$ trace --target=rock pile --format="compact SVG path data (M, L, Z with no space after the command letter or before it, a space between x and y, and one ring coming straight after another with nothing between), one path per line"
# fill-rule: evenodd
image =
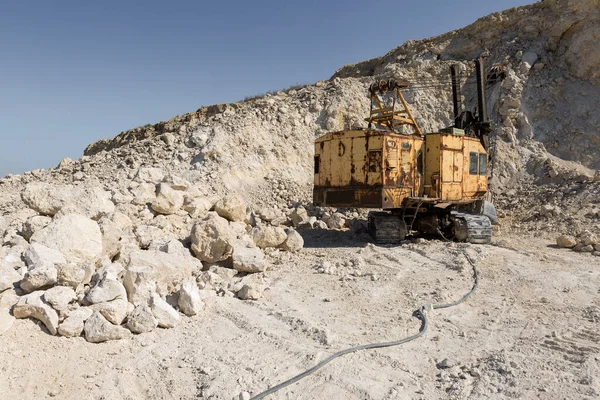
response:
M600 60L598 20L600 16L597 0L548 0L484 17L465 28L420 41L409 41L381 57L341 68L329 80L255 97L238 103L210 106L154 125L136 128L90 145L79 160L63 159L57 167L0 178L0 332L9 328L13 316L38 318L53 332L67 336L85 335L89 341L101 341L177 324L179 311L189 315L203 313L207 292L256 300L268 284L265 277L271 250L297 252L303 247L303 229L365 229L357 213L310 208L313 173L313 138L327 132L365 126L364 117L369 107L367 89L374 80L394 78L411 83L405 95L423 131L436 131L452 123L449 65L458 64L466 109L473 110L476 103L472 59L486 54L486 64L503 71L503 78L488 81L488 113L495 126L490 135L490 187L503 224L517 231L570 232L580 237L560 243L597 254L597 244L583 238L586 229L598 236L600 216L597 200L600 195L600 153L597 144L600 137L600 84L597 66Z
M239 197L227 196L220 199L204 195L200 189L183 179L152 168L139 168L127 191L108 192L98 187L30 183L20 194L28 208L0 219L0 236L3 240L0 250L0 331L5 333L16 318L32 318L41 321L50 334L71 337L82 336L94 343L124 338L162 328L172 328L180 321L180 313L191 316L205 312L205 303L211 295L234 296L244 300L258 300L269 284L263 273L270 265L262 250L277 248L281 251L296 252L303 248L303 238L294 228L310 220L306 210L300 206L286 210L251 210Z
M586 230L577 236L578 237L567 235L560 235L556 240L558 247L571 249L574 251L584 253L590 253L596 256L600 256L600 236L588 230Z
M330 131L365 126L363 118L369 107L366 88L375 80L393 78L410 81L406 96L423 131L434 131L452 124L449 66L457 63L459 67L466 109L473 110L476 104L473 59L486 54L486 65L501 68L503 78L489 80L487 91L488 114L495 125L490 137L490 187L502 211L512 214L517 201L524 211L505 221L537 230L553 212L534 215L548 192L574 185L591 185L600 178L599 131L600 84L596 67L600 59L597 43L600 37L596 21L600 18L597 0L549 0L487 16L462 29L419 41L409 41L378 58L340 68L329 80L255 97L235 103L210 106L159 123L122 132L116 137L91 144L79 160L64 159L55 169L33 171L0 179L0 208L5 213L21 212L24 203L37 202L41 214L50 215L64 202L66 193L79 203L84 215L92 218L111 204L99 198L85 210L86 199L96 195L88 189L76 189L80 183L114 192L113 199L120 204L153 202L152 211L168 216L182 208L195 218L207 212L208 202L193 196L181 196L181 184L162 185L156 197L154 185L163 181L170 171L201 187L204 195L220 198L235 192L256 209L272 207L280 210L296 203L310 203L313 172L312 150L314 137ZM561 212L559 219L566 221L573 216L586 229L597 229L598 219L583 218L566 195L552 199ZM25 185L31 182L72 185L64 191L50 194L37 190L47 201L20 195ZM567 227L547 224L550 230L560 231ZM46 221L39 218L31 221L33 227ZM265 213L264 218L278 218L275 214ZM514 195L504 195L520 187Z

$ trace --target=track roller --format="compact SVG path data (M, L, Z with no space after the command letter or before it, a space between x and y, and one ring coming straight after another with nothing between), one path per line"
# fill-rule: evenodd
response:
M468 242L478 244L486 244L491 242L492 232L492 225L489 218L483 215L477 215L461 213L452 213L453 227L453 235L456 240L460 242Z
M405 222L400 216L385 212L372 212L374 211L368 213L368 230L370 234L374 239L377 244L397 244L406 238L407 228Z

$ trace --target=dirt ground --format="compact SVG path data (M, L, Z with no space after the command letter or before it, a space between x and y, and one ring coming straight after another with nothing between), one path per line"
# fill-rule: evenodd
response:
M465 251L477 264L480 281L478 289L465 304L429 313L430 325L425 336L402 346L350 354L334 361L313 375L269 397L273 399L509 399L594 399L600 397L600 258L553 247L547 239L497 237L492 245L466 245L433 240L392 247L376 246L346 231L305 231L306 248L298 254L276 252L270 255L270 288L263 299L255 302L216 296L208 297L206 311L197 317L186 318L174 329L161 329L126 340L91 345L82 338L53 337L31 320L19 320L0 340L0 398L38 399L52 397L59 399L235 399L243 391L256 394L307 369L335 351L358 344L393 340L416 333L421 323L411 315L422 304L455 301L472 287L472 271L464 256ZM446 358L452 366L442 370L436 365Z

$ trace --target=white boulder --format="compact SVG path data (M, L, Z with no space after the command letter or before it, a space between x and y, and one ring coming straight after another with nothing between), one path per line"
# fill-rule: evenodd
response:
M134 230L135 234L139 247L143 249L158 248L172 240L176 239L175 235L156 226L146 225L137 225Z
M77 309L70 312L63 322L61 322L58 328L58 333L63 336L68 337L77 337L81 335L84 329L84 324L87 319L93 314L93 309L86 307L81 307Z
M325 215L323 216L323 220L326 224L329 229L342 229L344 228L346 223L346 219L344 215L338 212L336 212L330 215Z
M13 316L18 319L31 317L41 321L52 335L56 335L59 323L59 318L57 312L47 303L43 299L44 291L36 291L20 298L20 299L13 309Z
M124 299L117 299L112 301L101 303L94 304L89 307L91 310L100 312L108 321L114 324L118 325L122 324L126 317L127 317L133 306Z
M250 273L263 272L265 269L264 253L258 248L251 248L236 246L234 249L232 257L233 264L233 268L238 271Z
M284 229L280 227L270 226L254 227L249 233L253 240L256 245L261 248L276 247L282 244L286 239L287 235Z
M211 212L205 219L193 226L190 237L192 244L192 250L198 259L205 262L213 263L225 260L231 256L233 249L232 244L235 238L230 229L228 221L215 213Z
M154 316L158 322L158 326L162 328L172 328L177 325L180 319L179 312L172 307L156 293L153 293L151 297L150 304L151 309Z
M304 240L302 236L295 230L290 228L287 233L287 237L285 241L279 246L284 250L290 252L296 252L302 249L304 245Z
M168 184L172 189L180 191L186 191L192 187L191 183L185 179L179 176L169 173L163 180L163 182Z
M136 187L131 190L133 198L132 203L139 206L144 205L151 203L155 200L156 196L156 189L154 184L150 183L141 183Z
M89 304L94 304L108 302L117 299L127 299L127 294L124 286L119 281L108 278L99 280L96 285L90 289L84 300Z
M20 283L20 287L27 293L29 293L39 289L49 287L54 285L58 282L57 273L57 268L53 265L43 264L27 271L23 279Z
M80 285L84 285L89 284L93 275L95 268L92 263L76 264L78 263L69 263L67 264L57 266L58 274L58 282L60 285L64 285L76 288Z
M84 327L85 337L88 342L97 343L113 340L120 340L131 336L131 332L129 330L118 325L114 325L103 317L100 313L96 311L85 321Z
M291 212L289 216L291 220L294 227L296 227L303 222L308 221L309 217L307 212L305 208L302 206L298 206Z
M58 311L63 311L68 309L70 303L74 302L78 298L75 292L72 288L64 286L56 286L49 289L44 293L43 297L45 301L51 305L54 309Z
M27 249L24 253L23 257L29 267L36 267L46 265L51 265L64 264L67 262L63 254L59 251L48 247L42 244L33 242Z
M246 214L246 210L247 208L245 204L240 198L232 196L227 196L218 201L215 205L214 208L218 215L230 221L244 221Z
M257 288L253 286L245 284L237 293L237 297L241 299L242 300L256 300L261 299L262 295L261 291Z
M79 262L92 261L99 257L102 253L102 234L98 224L94 221L82 215L76 214L68 214L60 218L55 219L47 226L34 234L31 238L31 242L41 244L47 247L58 251L63 254L67 262Z
M15 270L12 266L7 264L0 267L0 294L6 290L14 287L22 278L21 274Z
M171 254L156 250L135 250L123 256L123 260L128 268L142 266L152 268L156 282L156 290L161 294L166 295L174 292L179 285L186 279L191 276L193 270L201 267L201 263L189 254Z
M148 304L152 294L156 292L156 285L155 272L151 267L145 266L132 266L127 269L124 276L123 283L127 292L127 296L130 303L136 305Z
M149 332L155 329L158 325L158 321L154 316L151 309L148 305L145 304L136 306L134 310L130 313L127 319L127 326L130 331L137 334Z
M98 187L84 187L69 185L56 185L40 182L35 182L27 185L21 196L25 204L41 214L46 215L53 216L66 206L68 206L89 218L98 219L113 212L115 208L111 200L112 194Z
M178 305L181 311L185 314L190 316L198 314L203 308L203 303L201 298L200 293L195 281L190 279L184 282L181 286L181 288L178 293L179 294Z
M161 183L158 187L156 198L152 203L151 207L155 211L162 214L168 215L176 213L183 205L184 201L184 195L181 191L173 189L169 185L165 183Z
M203 197L198 197L186 196L184 203L183 209L193 218L204 218L208 213L214 204L207 198Z
M139 168L134 178L135 181L140 182L148 182L153 184L157 184L161 182L165 177L165 173L162 169L158 168L153 168L143 167Z
M585 246L589 246L589 245L593 246L599 243L600 243L600 237L594 233L591 232L586 230L579 237L579 241L585 245Z
M98 222L99 227L102 234L102 255L108 257L112 259L119 254L121 247L121 241L122 229L115 223L110 219L106 217L102 217Z

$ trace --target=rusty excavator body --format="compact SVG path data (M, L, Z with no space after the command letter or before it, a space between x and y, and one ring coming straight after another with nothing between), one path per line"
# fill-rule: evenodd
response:
M315 140L313 201L316 206L346 208L366 208L379 209L368 214L368 230L378 244L397 244L413 233L434 234L460 241L475 243L490 243L493 223L497 221L495 209L491 202L486 201L488 165L487 143L490 124L487 119L483 60L475 60L478 99L477 112L462 112L460 86L455 66L451 66L454 112L454 125L436 132L423 133L412 114L402 92L409 84L391 79L373 84L369 89L371 108L366 129L345 130L326 134Z

